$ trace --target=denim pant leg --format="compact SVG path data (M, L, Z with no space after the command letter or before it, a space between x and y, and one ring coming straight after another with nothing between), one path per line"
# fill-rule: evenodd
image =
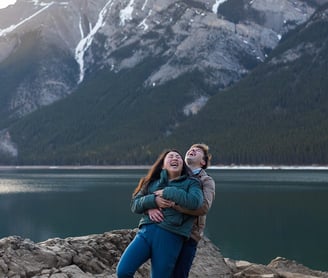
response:
M140 230L124 252L121 257L117 267L117 278L129 278L133 277L138 268L150 258L151 252L150 245L143 236L144 230Z
M154 234L152 245L151 270L151 278L169 278L171 275L182 246L183 242L185 238L182 236L173 233L161 228L156 225L156 231Z
M187 278L189 274L192 265L197 249L197 244L198 244L194 239L190 238L188 240L184 242L182 248L175 266L173 274L170 278Z

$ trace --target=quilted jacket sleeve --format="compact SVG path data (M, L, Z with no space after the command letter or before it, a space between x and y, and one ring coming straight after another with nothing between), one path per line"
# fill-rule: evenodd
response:
M183 188L170 187L166 187L163 192L163 198L173 201L177 204L188 209L196 209L200 207L202 205L203 201L203 194L201 188L200 183L197 179L191 178L189 178L188 181L189 182L188 186L188 190L182 189Z
M131 200L131 209L133 213L141 214L145 212L146 210L154 208L158 208L157 207L155 200L155 196L156 195L152 194L145 195L140 192Z

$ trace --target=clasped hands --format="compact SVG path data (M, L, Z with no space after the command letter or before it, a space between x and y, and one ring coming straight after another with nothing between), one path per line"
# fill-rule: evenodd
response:
M155 222L162 222L164 218L163 214L161 210L164 208L167 208L172 207L176 204L174 202L163 198L163 190L158 190L154 192L155 196L155 201L158 207L158 208L148 210L148 214L151 220Z

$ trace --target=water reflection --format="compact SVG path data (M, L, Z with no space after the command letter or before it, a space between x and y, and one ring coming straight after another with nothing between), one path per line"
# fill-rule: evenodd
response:
M208 170L216 182L216 199L208 216L206 234L220 248L223 255L231 258L248 260L266 264L277 255L293 259L313 268L326 270L328 254L328 224L327 220L328 208L328 171L312 171L224 170L213 170ZM34 170L0 171L0 218L1 222L0 237L15 235L26 237L38 242L53 237L79 236L88 234L99 233L116 229L132 228L137 226L140 216L131 213L130 206L131 194L140 177L146 174L146 170L58 170Z
M106 185L111 187L116 186L135 186L142 175L145 175L146 170L120 170L116 171L92 170L86 170L80 169L76 170L68 169L38 169L28 170L22 169L5 171L0 169L0 194L34 193L43 192L79 192Z
M30 186L27 182L26 184L23 180L7 179L0 179L0 194L11 194L16 193L43 192L50 191L51 189L49 188L37 186Z

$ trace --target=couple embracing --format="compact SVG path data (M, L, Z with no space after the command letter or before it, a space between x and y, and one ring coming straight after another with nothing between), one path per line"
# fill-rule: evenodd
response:
M139 231L122 255L117 267L117 278L133 277L138 268L149 259L151 259L151 278L181 278L188 277L197 249L197 245L203 234L206 220L206 215L210 208L215 196L215 182L205 171L210 162L211 156L209 152L209 147L205 144L193 144L186 153L184 159L180 152L174 149L164 151L152 166L145 177L141 178L132 196L131 208L134 213L143 214L139 224Z

